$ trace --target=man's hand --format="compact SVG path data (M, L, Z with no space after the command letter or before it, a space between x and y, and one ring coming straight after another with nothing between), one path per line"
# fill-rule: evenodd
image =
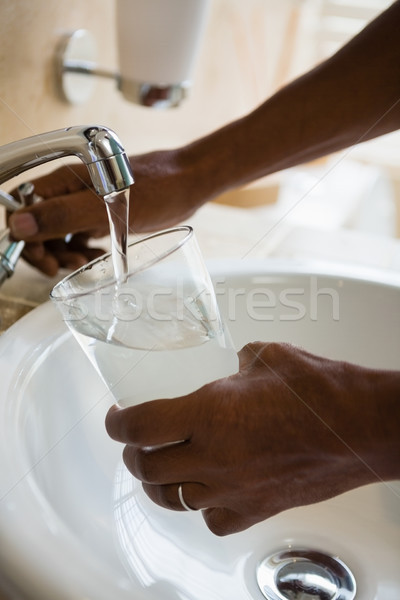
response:
M108 223L104 202L94 193L86 167L82 164L71 166L64 166L49 174L34 180L35 193L44 200L16 212L9 216L9 225L13 238L26 240L23 256L30 263L49 276L55 275L60 267L75 269L102 254L104 250L89 247L87 242L90 238L102 237L108 234Z
M129 470L143 482L144 489L151 499L161 506L175 510L182 510L178 495L178 485L182 486L185 501L190 507L200 509L209 528L218 535L234 533L287 509L321 501L387 475L374 446L374 439L386 434L373 414L369 400L375 384L376 374L360 367L315 356L289 345L254 343L246 346L239 352L240 370L238 374L212 383L185 397L157 400L124 409L112 408L107 415L106 426L111 437L125 444L124 461Z
M109 226L104 201L93 190L86 166L82 164L72 166L64 166L49 174L33 181L36 194L44 200L15 212L9 218L9 224L13 238L26 240L24 255L26 260L48 275L55 275L60 267L75 269L101 254L104 250L88 247L89 238L98 238L109 234ZM203 186L199 185L192 190L190 169L177 151L161 151L130 158L136 183L130 188L130 221L129 225L131 233L140 233L156 231L172 226L192 215L201 203L207 200Z

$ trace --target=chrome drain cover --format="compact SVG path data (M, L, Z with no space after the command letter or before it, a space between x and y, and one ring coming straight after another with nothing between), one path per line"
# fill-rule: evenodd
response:
M257 582L262 593L267 600L354 600L356 592L356 583L353 575L347 566L338 558L316 550L290 548L273 554L262 561L257 570Z

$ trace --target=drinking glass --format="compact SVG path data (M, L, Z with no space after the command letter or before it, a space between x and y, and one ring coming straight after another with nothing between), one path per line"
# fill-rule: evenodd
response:
M229 333L222 322L211 280L202 258L193 230L188 226L181 226L149 236L128 246L128 271L117 281L111 253L97 259L63 279L53 289L50 296L60 311L67 325L112 393L117 404L124 407L155 399L185 395L212 381L235 373L238 369L238 357L233 347Z

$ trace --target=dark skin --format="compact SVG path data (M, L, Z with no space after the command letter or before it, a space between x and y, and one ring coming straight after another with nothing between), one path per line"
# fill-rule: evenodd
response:
M27 243L24 252L24 258L38 269L50 276L56 275L60 267L76 269L105 252L100 248L88 248L87 241L91 238L99 238L109 234L109 225L103 200L97 196L92 188L86 167L82 163L71 166L64 166L49 174L34 181L36 193L47 201L11 214L9 222L13 235L16 239L25 239ZM185 172L186 168L180 164L181 158L176 151L159 151L136 157L130 159L132 164L135 176L135 183L130 190L130 231L136 233L162 230L192 215L203 202L200 191L196 199L195 194L184 192L192 186ZM27 215L34 217L35 222L27 228L25 220ZM70 243L66 244L63 239L69 232L74 234ZM27 231L31 232L33 227L34 233L27 235Z
M136 182L130 189L130 227L133 232L152 232L182 222L206 202L229 190L274 172L294 166L398 129L400 125L400 46L397 41L400 22L400 4L398 0L332 57L283 88L246 116L186 146L172 150L158 151L130 158ZM35 266L49 275L55 275L60 265L75 269L94 256L85 243L89 237L98 237L109 233L104 203L92 190L85 165L64 166L52 173L35 181L36 192L47 201L19 211L11 216L9 221L14 237L27 241L25 257ZM63 238L68 233L79 234L71 245L48 243L55 238Z
M124 409L112 408L105 419L110 436L126 445L124 459L131 472L143 482L144 489L155 502L173 510L183 510L178 499L178 484L183 484L185 501L194 508L201 509L208 527L219 536L236 532L289 508L314 503L368 483L393 480L400 476L400 373L376 370L313 356L299 348L262 342L247 345L240 353L240 373L212 383L185 397L150 402ZM399 0L331 58L283 88L248 115L182 148L151 153L130 158L136 182L130 189L131 231L147 232L169 227L189 217L204 203L233 188L273 172L302 163L400 128L400 4ZM12 214L9 221L15 239L26 239L25 257L43 272L54 276L60 266L77 267L101 251L87 248L87 239L109 233L103 201L93 193L84 165L62 168L33 182L45 201ZM166 448L152 448L175 440L186 440ZM70 245L60 240L68 233L75 234Z
M177 489L182 483L185 501L193 508L203 509L203 516L209 528L218 536L234 533L287 509L321 501L366 484L400 477L399 395L400 373L377 371L319 357L287 344L255 343L246 345L239 353L240 369L238 374L212 383L185 397L150 402L123 409L112 407L105 420L110 437L125 444L124 461L129 470L141 481L146 492L153 501L166 508L181 510ZM150 449L176 440L186 440L175 445ZM381 413L392 416L377 422L376 416ZM360 404L365 417L360 427ZM393 444L389 454L387 445L389 438Z

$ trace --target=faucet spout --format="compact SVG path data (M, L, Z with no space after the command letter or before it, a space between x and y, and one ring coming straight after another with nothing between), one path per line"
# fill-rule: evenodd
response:
M0 184L34 167L59 158L74 155L81 159L87 168L96 193L103 197L125 190L134 183L134 179L128 158L116 134L108 128L99 126L77 126L45 133L26 138L0 147ZM0 233L0 286L14 271L15 266L24 246L24 242L15 242L9 239L9 230ZM0 203L8 210L16 210L25 204L18 202L10 195L0 190Z
M128 158L116 134L110 129L100 126L76 126L45 133L26 138L0 147L0 184L9 179L31 168L59 158L74 155L81 159L87 168L96 193L102 196L121 191L129 187L134 181L132 172Z

